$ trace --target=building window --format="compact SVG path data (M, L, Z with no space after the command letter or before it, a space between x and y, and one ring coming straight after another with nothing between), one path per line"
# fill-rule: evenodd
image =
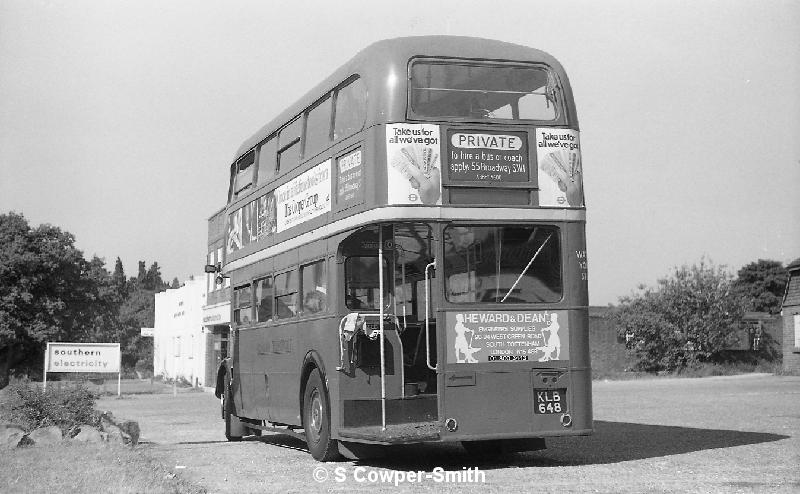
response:
M207 293L210 293L216 290L216 277L214 273L206 273L207 281ZM213 249L208 255L208 265L216 265L214 257L214 253Z
M796 348L800 348L800 314L794 314L793 318L794 324L794 345Z
M327 287L326 264L324 260L321 260L301 267L302 292L303 294L302 304L304 314L309 315L325 311L327 308Z

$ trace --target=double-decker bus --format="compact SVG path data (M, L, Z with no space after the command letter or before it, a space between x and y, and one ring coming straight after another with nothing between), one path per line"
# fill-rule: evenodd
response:
M545 437L591 434L592 428L585 220L579 128L570 85L561 64L545 52L514 44L468 37L430 36L383 40L366 48L240 145L232 162L226 212L225 262L207 269L231 280L231 356L219 367L216 393L221 398L226 437L231 441L266 430L303 435L314 458L326 462L341 454L353 459L369 454L372 445L460 441L469 452L484 455L543 448Z

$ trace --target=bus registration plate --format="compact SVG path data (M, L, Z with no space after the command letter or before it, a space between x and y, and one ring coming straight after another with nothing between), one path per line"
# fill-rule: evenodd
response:
M557 389L548 389L546 390L534 389L534 410L535 414L549 414L562 413L566 412L566 388L561 388Z

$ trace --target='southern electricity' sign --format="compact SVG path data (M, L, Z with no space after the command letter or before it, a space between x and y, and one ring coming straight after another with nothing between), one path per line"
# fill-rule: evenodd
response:
M48 342L47 347L45 372L69 372L92 373L119 373L121 356L119 343L56 343Z

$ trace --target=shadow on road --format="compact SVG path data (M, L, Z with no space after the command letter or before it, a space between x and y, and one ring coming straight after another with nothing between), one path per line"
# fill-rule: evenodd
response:
M528 453L519 456L545 464L570 465L604 464L674 455L706 450L741 446L783 440L790 436L768 433L682 427L606 421L594 421L595 432L593 436L572 439L564 438L548 440L549 449L538 453Z
M713 449L728 448L777 441L790 438L789 436L767 433L666 426L619 422L594 421L595 432L594 436L566 438L547 438L548 449L535 452L517 453L493 460L477 460L469 455L456 443L403 445L379 448L378 452L382 457L357 461L356 464L403 471L430 471L437 466L449 470L459 470L466 466L478 465L485 470L510 467L527 467L572 466L613 463L683 454ZM297 438L284 435L268 435L257 439L267 446L307 451L305 443Z

